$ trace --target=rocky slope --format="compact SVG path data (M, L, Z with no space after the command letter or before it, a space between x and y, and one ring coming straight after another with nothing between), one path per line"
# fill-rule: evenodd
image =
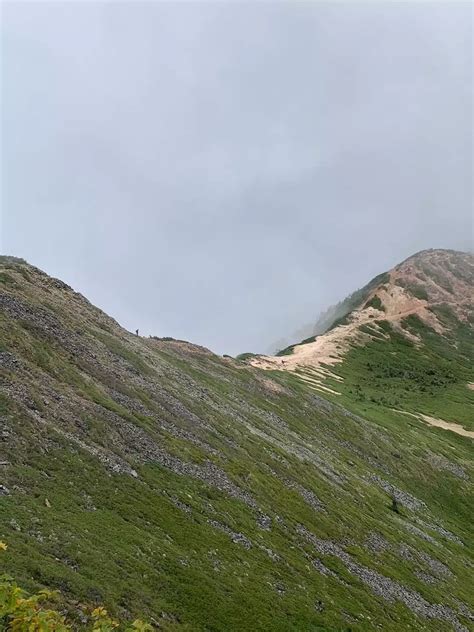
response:
M474 257L467 253L445 250L426 250L412 256L388 272L378 276L362 289L354 293L338 305L328 311L326 332L289 347L275 356L260 356L252 360L252 364L265 368L283 368L290 371L299 366L318 366L339 363L353 344L363 344L370 336L363 328L367 325L373 325L378 320L389 321L396 330L415 341L416 337L402 326L406 317L415 316L442 336L445 329L443 322L435 313L438 306L450 307L456 319L463 323L474 323Z
M420 274L419 257L404 263L365 297L369 341L349 347L342 363L321 365L325 380L303 372L260 369L182 341L137 338L66 285L18 259L0 258L0 538L10 546L2 558L6 571L31 590L46 586L60 590L62 607L81 628L95 604L104 604L123 619L138 616L165 630L470 630L474 622L471 583L474 565L471 522L473 461L471 438L426 424L418 415L448 418L446 410L468 429L474 397L471 340L469 280L464 263L453 274L452 291L433 279L433 296L417 298L411 285ZM393 292L400 292L417 311L404 316L405 306L397 312ZM434 252L430 256L434 269L445 269ZM377 295L387 311L380 311Z

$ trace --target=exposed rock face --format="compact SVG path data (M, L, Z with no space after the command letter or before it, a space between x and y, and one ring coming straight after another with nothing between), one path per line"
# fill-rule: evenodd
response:
M299 367L315 367L324 374L323 366L331 365L341 362L349 348L355 344L362 344L374 336L384 337L384 331L377 326L376 320L382 320L390 322L409 338L416 341L417 337L402 327L402 321L410 316L416 316L441 335L447 326L436 314L436 308L449 309L460 322L471 322L474 317L474 255L448 250L426 250L412 256L388 272L377 277L366 286L347 299L347 312L342 307L339 313L344 322L328 324L329 330L304 343L296 343L282 356L257 356L248 361L255 366L267 369L295 370ZM366 331L368 325L373 332Z

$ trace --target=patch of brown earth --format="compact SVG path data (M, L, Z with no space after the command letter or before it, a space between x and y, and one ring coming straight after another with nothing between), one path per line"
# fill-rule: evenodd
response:
M448 422L426 415L420 413L419 416L428 424L432 426L439 427L454 432L459 435L467 437L474 438L474 431L469 431L464 428L459 424L452 422Z
M465 321L474 310L473 288L474 282L474 257L466 253L459 253L443 250L429 250L414 255L391 270L388 282L378 285L364 300L363 305L368 305L375 297L381 301L381 309L370 306L357 308L348 317L349 322L339 326L317 337L313 342L294 345L292 354L281 356L258 356L250 360L251 365L265 369L273 369L294 371L298 367L324 368L341 362L346 352L354 345L362 345L373 337L382 338L387 335L376 325L375 320L387 320L396 329L416 344L421 342L417 336L403 327L402 320L409 316L416 315L428 326L441 335L445 332L445 327L431 309L439 305L448 306L459 319ZM371 325L372 334L366 332L360 331L363 325Z
M474 438L474 431L467 430L459 424L454 422L449 422L420 413L412 413L408 411L400 410L396 409L392 409L393 411L419 419L423 420L423 421L432 426L437 427L454 432L459 435L471 438Z

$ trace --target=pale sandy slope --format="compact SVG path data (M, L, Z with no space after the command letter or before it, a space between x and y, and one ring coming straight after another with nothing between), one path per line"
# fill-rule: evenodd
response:
M398 327L401 320L410 315L416 315L439 334L443 334L443 327L435 315L429 308L438 305L449 305L460 320L465 320L467 312L474 307L473 289L474 259L472 255L441 250L431 250L419 253L401 263L389 272L389 279L372 290L364 299L364 303L351 313L348 324L340 325L328 332L317 337L314 342L296 345L290 355L280 356L256 356L250 362L255 366L266 369L294 370L299 367L312 367L317 369L324 365L333 365L341 361L351 345L364 344L370 335L360 331L361 325L373 324L377 319L386 320ZM383 310L365 306L376 295L383 305ZM427 299L417 298L413 293L413 287L422 288ZM416 342L416 338L404 329L400 328L402 332ZM456 266L462 268L462 275L455 274ZM379 329L376 335L383 336L383 331Z
M369 339L369 334L360 331L360 325L371 324L377 331L377 336L384 336L383 330L379 329L374 323L377 319L389 321L397 325L400 320L411 314L417 314L437 331L442 332L442 327L432 312L427 309L428 302L411 296L404 289L391 283L383 288L377 288L369 297L369 301L375 293L382 301L386 311L379 310L372 307L367 307L353 312L349 324L340 325L328 332L319 336L312 342L295 346L291 355L279 356L258 356L250 360L252 364L261 368L272 369L293 370L302 366L318 367L323 364L331 365L341 362L346 351L354 344L362 344Z

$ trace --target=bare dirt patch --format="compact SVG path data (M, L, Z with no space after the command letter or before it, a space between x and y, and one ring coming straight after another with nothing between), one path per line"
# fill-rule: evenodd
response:
M282 385L275 381L268 378L262 377L258 377L259 383L268 391L272 393L278 394L291 395L290 391Z
M474 431L469 431L464 428L460 424L453 422L449 422L439 419L420 413L413 413L406 411L395 409L391 409L395 412L401 413L405 415L420 419L429 425L442 428L456 433L462 436L474 438Z
M464 428L459 424L453 422L449 422L442 420L426 415L420 413L419 417L428 424L432 426L439 427L456 433L462 436L474 438L474 431L469 431Z
M310 367L321 368L340 363L351 346L365 344L371 337L382 338L386 335L374 322L380 320L388 321L400 332L416 344L422 342L416 334L403 327L403 321L406 317L415 315L441 336L445 331L445 327L431 308L442 305L449 308L461 320L466 320L468 311L472 308L472 284L468 272L473 266L469 255L465 256L463 275L453 273L450 252L433 250L419 253L398 265L389 272L389 280L377 286L364 300L364 306L361 305L348 316L348 321L317 337L314 341L303 344L296 344L288 355L278 356L259 356L249 360L252 365L264 369L293 371L298 367ZM474 389L474 383L467 387Z

